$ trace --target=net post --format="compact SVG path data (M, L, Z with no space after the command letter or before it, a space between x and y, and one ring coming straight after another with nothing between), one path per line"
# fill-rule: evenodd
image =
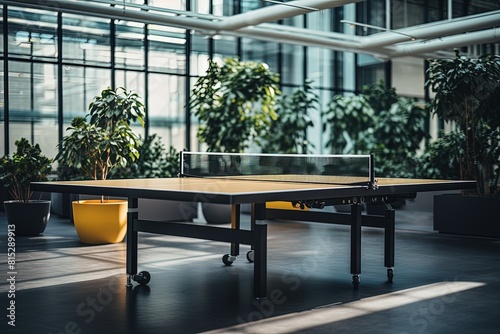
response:
M184 177L184 155L186 151L187 150L183 150L181 151L180 152L179 168L179 172L178 177Z
M375 179L374 160L374 154L370 154L369 157L369 181L368 188L373 190L377 189L377 182Z

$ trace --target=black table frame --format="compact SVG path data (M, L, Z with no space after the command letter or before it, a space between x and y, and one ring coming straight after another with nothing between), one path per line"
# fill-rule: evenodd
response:
M239 254L239 244L249 244L253 250L254 274L254 297L264 299L267 295L267 219L284 219L322 223L351 225L351 247L350 262L354 288L358 288L361 269L361 226L384 228L384 263L387 268L388 281L392 281L395 258L395 213L389 204L401 197L415 197L416 192L468 189L475 188L475 181L451 181L422 183L417 180L408 180L408 183L387 184L369 189L342 187L335 189L317 187L304 191L265 191L226 193L205 193L195 190L156 189L140 188L140 182L135 186L116 185L111 180L95 184L83 181L39 182L31 183L32 190L37 191L76 193L113 196L128 198L126 267L127 279L127 286L132 286L132 279L142 284L144 281L137 272L138 264L138 232L145 232L226 242L231 244L229 257L236 258ZM231 205L232 209L231 228L213 226L183 222L163 222L138 220L138 198L148 198L181 201L201 201L211 199L207 202ZM311 210L297 210L267 209L265 202L288 201L300 206L321 207L340 204L350 204L351 212L346 214ZM385 214L380 216L362 215L362 203L386 204ZM241 204L251 204L251 230L242 230L240 224L240 208ZM299 199L304 196L308 198Z
M126 266L127 278L127 286L132 287L132 280L140 280L136 276L138 272L138 232L144 232L217 241L230 243L230 257L235 258L240 255L240 244L250 245L253 252L254 272L254 298L263 298L267 297L267 228L266 219L282 219L320 223L351 225L351 245L350 268L354 290L359 288L361 269L361 226L384 228L384 264L387 269L388 280L392 283L395 258L395 211L389 204L401 196L367 197L329 200L329 204L340 204L349 202L351 207L351 213L342 213L301 210L271 209L266 207L266 203L255 203L251 205L251 230L242 230L240 224L241 213L240 204L233 204L231 215L231 228L226 228L181 222L162 222L142 220L138 220L138 198L129 197L128 201ZM372 202L378 201L387 206L384 215L362 215L362 200L368 200ZM405 197L415 197L412 193Z

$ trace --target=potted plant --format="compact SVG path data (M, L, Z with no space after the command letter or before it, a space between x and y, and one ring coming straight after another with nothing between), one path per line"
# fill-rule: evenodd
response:
M276 97L281 93L279 89L279 76L270 70L266 64L249 61L245 62L234 58L227 58L222 65L218 65L214 60L209 60L209 66L205 75L199 78L196 82L190 96L190 109L200 122L200 126L197 135L200 141L207 145L207 151L239 153L247 149L252 142L258 142L276 116Z
M260 140L269 129L271 122L276 119L276 97L281 93L279 89L279 76L270 70L266 64L249 61L245 62L235 58L228 58L220 65L209 59L209 65L205 75L197 80L191 93L189 107L200 123L197 135L201 143L205 144L208 151L238 153L242 152L254 144L259 146ZM211 223L217 222L226 223L230 221L230 211L227 207L222 217L217 214L220 210L220 205L208 205L202 203L206 220ZM211 213L215 211L213 219Z
M52 160L42 155L39 144L31 145L27 139L23 138L14 142L17 148L15 153L11 156L6 156L2 157L0 167L0 179L14 200L4 201L4 206L8 223L15 226L15 232L16 236L29 235L37 235L43 233L45 229L50 216L50 201L39 199L36 200L32 199L33 192L30 189L30 182L46 181L48 175L51 171L51 166Z
M430 59L428 71L429 77L425 84L435 94L431 102L432 111L443 120L452 124L454 130L443 135L433 147L440 147L443 151L430 153L444 156L447 161L452 161L452 168L459 173L461 179L477 180L476 192L451 195L436 196L434 204L434 228L441 232L500 237L500 228L497 209L500 204L499 180L500 176L500 56L484 55L477 58L470 58L460 55L458 50L455 50L455 59ZM453 140L454 145L445 145Z
M140 98L137 94L122 87L112 89L108 87L95 97L89 106L89 112L86 118L76 117L68 128L71 133L63 138L58 145L59 151L55 159L63 166L75 167L80 171L80 175L86 179L105 180L113 169L119 166L124 166L138 159L140 142L138 137L132 129L131 123L137 121L144 125L145 110ZM80 239L83 243L92 244L113 243L122 241L126 233L126 222L127 200L108 199L103 196L99 199L73 201L73 219Z

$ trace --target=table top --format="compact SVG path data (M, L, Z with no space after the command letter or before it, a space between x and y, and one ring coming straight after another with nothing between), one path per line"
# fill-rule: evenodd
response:
M377 189L369 189L361 185L342 185L322 183L285 182L226 178L182 178L156 178L68 181L33 182L31 188L35 191L98 195L124 197L147 198L232 204L259 203L273 201L286 201L324 199L330 199L357 196L389 195L412 194L427 191L437 191L471 189L476 187L476 181L424 179L392 178L377 178Z

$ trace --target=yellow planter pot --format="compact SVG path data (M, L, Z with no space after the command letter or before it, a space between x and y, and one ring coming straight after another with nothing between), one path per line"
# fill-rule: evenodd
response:
M295 210L301 210L301 209L297 207L293 207L291 202L283 201L276 201L272 202L266 202L266 208L272 209L276 209ZM304 210L308 210L308 208L304 208Z
M82 243L89 244L101 244L122 242L127 232L127 209L128 205L126 200L108 200L102 204L100 200L81 200L72 202L73 212L73 218L76 230Z

